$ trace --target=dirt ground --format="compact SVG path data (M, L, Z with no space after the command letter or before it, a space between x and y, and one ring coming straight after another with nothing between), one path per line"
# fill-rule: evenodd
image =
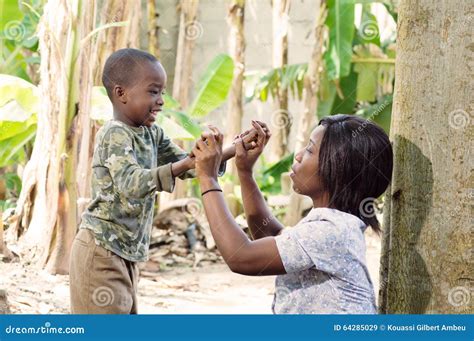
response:
M274 276L260 277L252 277L235 274L230 271L225 264L215 264L210 266L195 269L189 268L175 268L170 271L157 273L156 278L141 278L139 285L139 313L144 314L270 314L274 290ZM0 262L0 289L6 291L11 313L18 314L64 314L69 312L69 299L68 276L58 275L53 276L41 270L23 266L18 262L6 263ZM376 293L378 292L378 276L380 252L380 238L369 231L366 235L367 253L367 262Z

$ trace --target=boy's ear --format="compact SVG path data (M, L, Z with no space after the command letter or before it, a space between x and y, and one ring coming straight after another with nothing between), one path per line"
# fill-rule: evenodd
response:
M127 98L126 93L124 88L119 85L115 85L113 91L114 96L122 103L125 104L127 103Z

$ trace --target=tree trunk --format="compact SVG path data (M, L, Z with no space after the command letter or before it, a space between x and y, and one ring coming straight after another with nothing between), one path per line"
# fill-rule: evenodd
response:
M98 46L96 37L91 37L82 46L81 53L90 58L82 58L80 68L81 73L79 77L80 87L79 103L81 103L79 109L79 117L77 129L79 138L78 147L77 180L77 220L80 224L80 217L87 205L91 199L91 188L92 162L95 134L97 130L95 122L91 120L90 116L91 100L91 94L93 82L93 78L97 65L91 65L90 60L97 60L98 50ZM93 13L89 16L83 18L80 27L85 31L82 36L94 30L96 21L97 9L94 4Z
M244 22L245 0L233 0L230 6L228 16L228 21L230 29L229 42L229 52L234 61L234 71L231 89L229 95L229 104L226 123L227 124L226 139L225 145L230 145L233 141L234 136L240 134L242 127L243 107L242 102L244 73L245 69L245 47ZM234 185L238 182L237 172L234 160L229 160L228 165L227 174L233 179L232 182L227 182L224 188L224 190L229 207L234 216L238 214L239 208L239 203L233 196Z
M199 1L197 0L180 0L180 22L175 70L173 88L173 95L179 102L182 108L188 108L189 92L189 84L191 83L192 73L192 55L195 41L200 35L195 33L201 31L200 23L196 20Z
M42 58L40 67L41 81L39 86L41 93L41 110L38 115L38 129L31 159L26 165L23 177L23 188L18 201L16 212L19 219L8 231L15 238L23 234L19 244L22 259L46 268L51 273L68 273L69 252L76 230L76 177L78 133L77 127L80 116L79 89L84 89L92 84L80 84L81 66L86 65L83 60L90 60L90 56L83 54L90 49L81 50L80 41L88 32L81 29L82 20L90 20L94 12L95 2L77 0L73 1L59 0L50 0L45 6L42 20L39 26L39 44Z
M98 51L97 68L95 71L94 84L98 85L102 85L101 78L104 64L109 55L115 51L122 48L139 48L139 27L141 15L141 1L119 0L105 0L101 13L101 24L107 24L127 21L129 23L124 27L115 27L104 30L99 33L98 40L99 49Z
M271 145L271 150L270 161L275 162L281 160L288 151L288 136L290 131L292 118L288 111L288 89L283 90L279 86L274 101L274 109L271 116L271 121L273 133L273 137ZM273 68L281 68L288 63L288 32L289 18L290 0L272 0L272 21L273 43Z
M394 152L394 170L391 188L386 197L385 222L381 272L380 313L432 313L436 314L457 313L474 313L472 295L474 276L474 267L472 263L472 178L469 159L469 147L473 134L471 122L472 108L470 83L472 83L471 61L473 21L469 2L418 0L404 0L399 6L395 88L391 130Z
M128 25L124 27L118 27L108 28L99 32L97 39L92 37L90 43L85 47L91 50L85 54L91 55L91 60L98 61L92 65L83 65L82 70L83 74L80 78L81 82L81 97L80 101L84 112L79 116L81 117L79 129L84 131L79 135L82 136L79 146L78 169L78 218L87 206L91 199L91 178L92 168L91 168L94 146L95 136L100 126L98 123L90 120L89 112L90 104L90 92L87 88L82 87L82 83L87 84L93 79L95 85L102 85L102 78L103 65L110 54L121 48L130 47L138 47L138 36L134 36L135 32L139 31L139 19L141 16L140 0L133 3L133 7L128 1L125 6L123 2L116 0L107 0L102 9L99 27L115 22L125 21L129 21ZM95 19L86 25L94 25L96 21ZM83 62L87 63L90 61L84 60Z
M327 13L324 0L318 2L316 7L318 12L315 17L315 21L314 34L315 40L312 52L312 56L308 66L308 70L305 76L303 94L304 110L299 119L295 147L295 153L301 150L308 143L310 136L312 130L317 121L318 95L320 80L320 73L322 65L322 53L324 44L324 25ZM303 210L304 196L298 194L291 189L290 202L286 215L286 224L293 227L302 217Z
M160 58L159 37L159 30L160 26L158 24L159 13L158 13L155 0L147 0L148 27L148 51L159 59Z
M188 108L189 92L189 85L192 84L192 57L195 40L199 38L202 33L202 28L200 23L196 20L199 0L181 0L179 5L180 15L180 22L178 39L177 52L173 89L172 93L174 97L180 104L182 108ZM160 193L160 203L185 197L186 195L186 182L177 178L175 188L173 193ZM183 145L180 141L176 142L182 147Z

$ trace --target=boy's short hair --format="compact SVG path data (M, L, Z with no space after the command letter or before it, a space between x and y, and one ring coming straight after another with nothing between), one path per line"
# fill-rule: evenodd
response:
M147 52L131 48L125 48L116 51L108 57L105 63L102 76L102 82L107 92L108 96L112 101L112 92L115 85L129 86L133 84L133 81L136 77L138 69L145 62L156 62L158 61L155 56Z
M373 211L374 199L383 194L391 181L393 165L393 151L388 137L384 130L372 122L354 115L345 115L340 114L322 118L319 124L325 127L324 135L321 142L319 157L319 173L325 190L330 194L330 207L352 214L360 218L366 225L370 225L375 232L380 233L380 225Z

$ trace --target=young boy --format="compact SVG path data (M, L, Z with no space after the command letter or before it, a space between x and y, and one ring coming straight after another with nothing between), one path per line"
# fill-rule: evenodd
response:
M137 313L138 262L147 261L156 191L172 192L175 177L185 178L194 176L194 159L174 144L154 122L164 103L163 98L167 77L164 69L153 55L136 49L121 49L112 54L105 63L102 80L114 109L114 119L106 123L97 134L93 160L92 193L93 199L82 216L80 228L72 246L70 269L71 312L76 314L111 313L122 314ZM223 153L223 161L235 156L235 147L229 147ZM246 141L251 149L254 133L249 135ZM226 165L222 163L220 173L224 172Z

